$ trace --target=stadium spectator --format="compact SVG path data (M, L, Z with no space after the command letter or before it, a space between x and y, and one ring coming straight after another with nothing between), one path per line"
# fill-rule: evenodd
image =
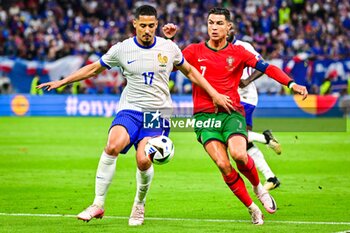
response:
M79 82L74 82L72 85L71 90L71 94L76 95L82 93L81 83Z
M279 21L279 25L281 25L286 24L290 22L290 9L287 5L287 2L285 1L283 1L281 6L278 11Z
M158 135L168 135L170 129L161 123L161 128L143 128L143 111L159 111L172 108L168 83L169 77L174 65L190 79L205 90L212 99L209 104L215 103L226 109L232 108L231 102L227 96L219 94L183 57L179 48L171 41L155 36L156 30L158 25L156 9L148 5L143 5L136 9L133 25L137 35L115 45L97 61L82 68L62 80L40 84L38 88L47 87L49 91L70 83L89 78L110 68L116 66L121 67L128 83L121 96L118 112L110 127L107 144L101 156L96 175L95 196L93 204L79 214L78 219L88 221L94 218L102 218L104 214L104 205L107 191L115 172L117 158L120 153L124 154L134 145L136 149L137 171L137 189L135 199L129 221L129 225L141 225L144 221L144 208L146 195L149 189L154 173L153 166L150 160L145 156L144 149L146 143L150 137ZM154 61L159 61L156 66Z
M13 91L12 88L10 80L8 77L4 76L1 73L0 78L0 94L12 94Z
M56 93L59 94L66 94L70 93L70 91L71 85L65 85L63 86L62 86L56 89ZM64 78L65 77L61 77L60 80L63 80ZM35 87L36 89L37 84Z
M319 93L321 95L326 95L331 93L331 88L332 82L331 84L331 79L335 77L336 76L330 75L329 76L325 78L321 84L319 90L320 88Z
M81 6L75 1L30 1L18 0L4 2L0 9L0 25L3 38L0 42L3 48L0 55L13 55L35 60L43 59L48 60L62 57L67 54L79 54L99 51L103 53L113 44L134 34L131 25L131 10L143 2L117 0L111 1L96 0L89 2L84 2ZM323 4L316 0L307 1L299 0L287 1L271 1L267 2L259 1L236 2L222 1L199 2L192 0L181 2L166 1L152 1L152 4L160 10L160 23L172 21L185 30L176 37L182 48L191 43L208 38L205 32L205 12L212 6L225 6L235 15L235 24L239 25L237 33L237 39L241 39L245 35L253 38L261 32L268 38L273 40L272 48L275 48L280 41L278 33L274 39L272 33L277 30L279 26L283 25L288 28L287 40L282 41L285 47L290 47L290 41L296 39L298 35L303 34L303 38L310 48L315 40L323 47L328 45L325 39L329 36L336 38L340 36L348 39L350 32L350 3L346 0L327 1ZM347 50L329 51L326 55L330 56L334 53L349 56L349 42L346 43ZM335 43L340 46L342 42L335 39ZM259 52L268 50L266 45ZM295 55L296 50L290 55ZM269 54L261 54L265 56Z
M43 95L43 90L41 89L37 89L36 87L41 84L40 81L40 77L39 75L35 75L32 80L31 84L30 93L32 95Z
M198 1L192 0L177 2L169 0L154 0L150 2L159 9L159 23L173 22L184 30L177 35L175 40L182 49L189 44L198 42L208 38L206 32L206 13L210 6L226 6L234 15L234 22L237 26L237 39L250 42L263 57L269 60L272 51L278 50L283 59L289 59L299 53L300 46L304 44L315 54L315 58L322 58L340 59L350 57L350 25L350 2L346 0L325 1L315 0L306 1L302 0L284 1L280 0L266 1ZM3 1L0 10L0 56L18 57L31 60L48 61L56 59L69 55L103 54L114 44L133 35L134 31L131 24L131 13L136 5L142 4L142 1L103 0L83 1L59 1L15 0L13 1ZM280 20L284 19L282 25Z
M209 155L219 169L227 185L242 203L247 207L252 219L252 223L259 225L263 224L263 218L262 213L259 208L252 200L246 188L243 180L233 167L230 162L228 151L235 162L239 171L246 176L253 186L253 189L258 198L269 213L274 213L277 209L276 203L272 197L264 188L260 182L254 162L251 157L247 155L246 147L247 139L246 125L244 117L244 110L241 104L237 89L244 67L249 66L266 73L271 77L283 84L292 88L296 93L300 93L305 99L307 95L306 88L295 83L284 73L279 69L260 60L253 54L247 51L241 46L234 46L225 40L231 28L230 12L224 8L214 8L209 11L208 18L208 27L209 41L196 44L191 44L183 50L184 57L198 70L202 72L203 75L219 92L229 96L233 101L235 112L229 113L223 109L218 113L214 113L215 109L211 102L210 97L195 85L193 85L194 118L198 121L220 121L222 125L205 128L194 127L198 141L202 144ZM166 36L172 38L176 32L176 26L172 25L166 25L163 29Z

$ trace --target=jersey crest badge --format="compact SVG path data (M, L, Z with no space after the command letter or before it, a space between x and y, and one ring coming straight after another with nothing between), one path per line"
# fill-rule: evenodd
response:
M234 61L234 58L231 56L229 56L229 58L228 56L226 60L227 64L226 68L228 71L232 71L234 68L234 63L233 65Z
M158 55L158 61L160 62L160 66L162 67L166 67L166 65L168 61L168 57L166 56L162 56L160 52Z

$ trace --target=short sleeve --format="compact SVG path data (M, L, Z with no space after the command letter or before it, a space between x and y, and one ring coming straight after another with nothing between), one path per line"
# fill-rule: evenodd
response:
M254 54L257 59L262 59L262 57L254 48L251 44L247 43L245 44L248 46L244 47L244 48L250 52Z
M173 65L174 64L176 66L181 66L184 62L184 58L182 53L180 49L176 44L172 42L170 43L173 43L175 52L174 61Z
M121 43L117 43L117 44L112 46L107 52L107 53L103 55L100 59L100 64L108 69L110 69L115 66L120 66L119 58L120 48Z

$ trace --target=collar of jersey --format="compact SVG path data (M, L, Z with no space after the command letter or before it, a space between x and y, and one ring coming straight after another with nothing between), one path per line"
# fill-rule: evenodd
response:
M206 47L213 51L217 52L218 51L225 49L228 45L230 43L226 42L226 44L222 49L218 50L215 49L210 47L208 43L208 41L205 42Z
M138 42L136 36L133 37L135 38L133 38L136 45L141 48L148 49L153 47L156 43L156 38L157 38L155 35L154 39L154 43L148 46L144 46L139 43Z

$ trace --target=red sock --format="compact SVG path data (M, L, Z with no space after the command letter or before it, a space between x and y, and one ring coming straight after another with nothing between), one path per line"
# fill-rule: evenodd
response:
M227 175L223 175L224 180L229 187L232 191L243 204L247 207L248 207L252 204L252 200L248 193L243 180L238 173L234 170L233 169L231 173Z
M236 162L238 170L248 179L253 186L257 186L260 182L257 170L255 166L255 164L252 158L248 155L248 160L247 164L244 165Z

